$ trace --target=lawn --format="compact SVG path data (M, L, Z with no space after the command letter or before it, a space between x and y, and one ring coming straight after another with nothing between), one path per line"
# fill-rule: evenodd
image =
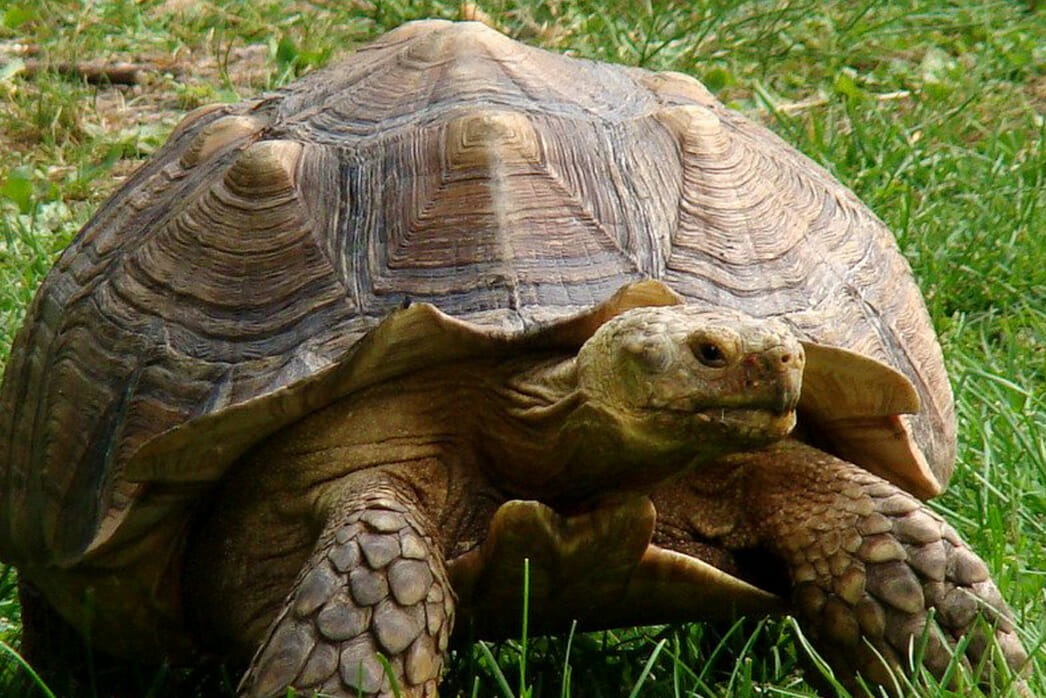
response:
M1046 285L1046 11L1035 2L931 1L835 2L506 1L448 2L181 0L6 0L0 13L0 366L27 306L50 264L102 200L157 148L184 112L206 103L237 100L287 83L408 19L480 15L516 39L575 55L695 75L728 104L774 129L848 185L891 226L922 287L951 372L959 413L959 462L949 490L932 504L984 558L1016 616L1026 647L1037 655L1030 683L1033 694L1046 695ZM792 620L743 620L730 627L677 626L462 647L455 653L444 689L447 696L736 696L813 694L800 668L807 658ZM143 680L141 696L185 695L222 682L220 671L198 679L169 672ZM0 641L17 648L20 624L13 571L0 568ZM0 695L36 695L23 668L0 646ZM87 84L82 68L130 62L139 67L135 85ZM953 695L929 680L918 691L933 696Z

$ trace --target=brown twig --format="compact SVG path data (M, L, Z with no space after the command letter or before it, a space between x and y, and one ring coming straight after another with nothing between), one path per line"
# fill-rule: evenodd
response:
M91 84L114 84L133 85L138 83L142 74L149 72L179 72L172 67L163 67L151 64L120 62L110 63L93 61L72 63L66 62L51 63L46 61L27 59L22 72L30 78L42 73L52 71L67 76L80 78Z

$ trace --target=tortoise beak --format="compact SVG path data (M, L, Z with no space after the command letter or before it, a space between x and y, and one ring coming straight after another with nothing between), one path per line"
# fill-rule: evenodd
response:
M782 416L795 410L799 400L801 388L801 373L800 378L793 384L780 386L776 399L776 403L772 408L777 416Z
M782 416L796 409L800 397L805 357L802 346L795 342L778 345L769 349L749 354L743 358L743 362L747 369L746 388L754 396L764 392L764 406L778 416Z

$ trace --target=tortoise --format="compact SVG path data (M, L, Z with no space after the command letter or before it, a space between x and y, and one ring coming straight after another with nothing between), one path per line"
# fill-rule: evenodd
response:
M946 487L955 459L956 419L942 355L912 274L885 225L827 172L760 126L721 105L693 78L561 56L518 43L481 24L429 20L404 25L289 87L242 103L203 107L185 117L162 148L89 221L46 278L15 341L0 393L0 554L47 603L102 650L124 657L190 662L213 653L248 666L239 690L243 696L283 696L287 687L339 696L435 695L454 624L491 637L516 632L525 559L538 631L554 631L573 620L592 628L791 611L843 680L887 685L919 642L924 666L942 675L956 640L974 634L961 661L977 663L993 644L1018 672L1026 661L1009 612L982 562L943 520L921 503ZM977 626L979 615L991 622L992 644Z

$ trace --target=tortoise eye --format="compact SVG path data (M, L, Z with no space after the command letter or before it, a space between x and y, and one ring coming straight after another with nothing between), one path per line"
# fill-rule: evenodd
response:
M697 343L691 348L695 356L702 364L707 366L717 368L726 366L727 360L726 356L722 349L718 344L706 340Z

